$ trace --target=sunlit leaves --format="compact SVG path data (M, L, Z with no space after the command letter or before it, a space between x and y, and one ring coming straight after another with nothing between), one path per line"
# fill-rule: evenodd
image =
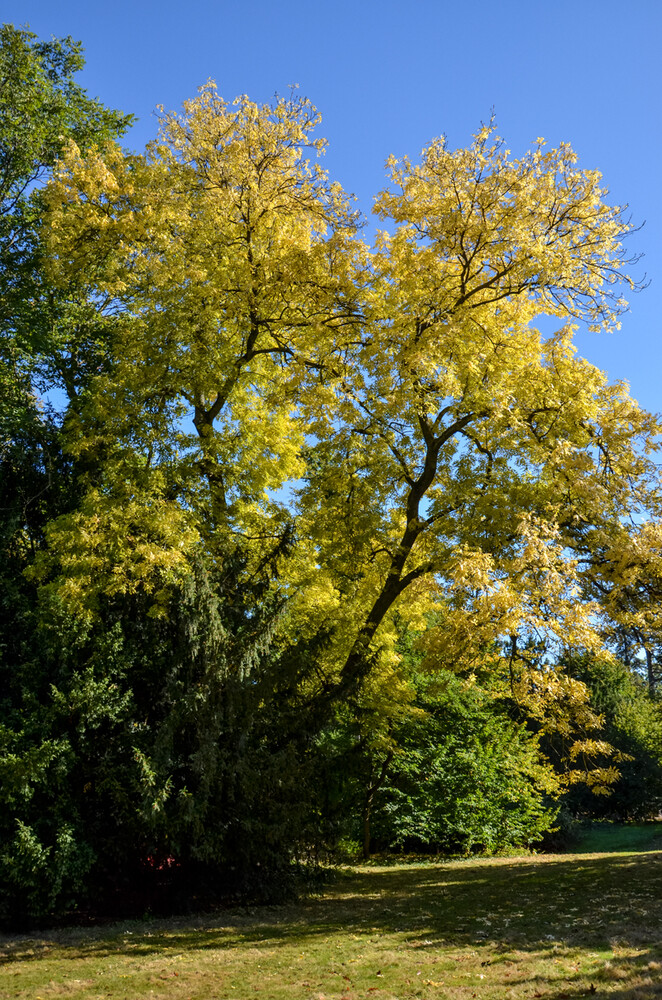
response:
M572 338L579 322L613 329L624 306L617 290L627 262L622 242L632 228L620 207L609 207L597 172L582 170L567 143L549 151L541 139L524 157L513 158L489 124L465 150L450 151L441 139L424 149L420 162L389 160L391 186L377 197L374 212L389 225L370 253L356 235L357 220L344 195L314 160L325 146L315 131L321 119L309 101L293 96L260 106L243 96L228 104L209 83L179 114L162 113L160 137L139 157L109 145L84 156L72 144L47 195L53 278L63 283L82 271L92 297L118 316L113 368L99 377L70 432L77 453L109 451L104 466L110 496L121 496L118 476L146 461L146 484L140 500L153 518L163 498L174 525L181 516L204 547L239 545L252 572L294 525L296 543L278 569L278 585L290 599L292 616L282 635L328 631L320 672L343 691L396 664L394 616L423 632L430 612L443 608L444 625L429 635L429 656L471 665L508 640L545 647L547 670L563 646L600 647L596 607L586 589L587 561L597 546L614 552L619 532L628 537L623 515L649 507L654 466L647 451L659 427L616 385L576 354ZM116 550L127 579L137 578L150 561L168 573L171 558L166 531L145 527L161 556ZM557 332L540 332L541 316L558 320Z

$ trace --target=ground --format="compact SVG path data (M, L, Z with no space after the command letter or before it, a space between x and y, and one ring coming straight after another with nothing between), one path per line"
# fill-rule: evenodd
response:
M0 939L0 997L39 1000L68 997L84 1000L149 998L153 1000L338 1000L498 1000L513 998L642 1000L662 998L662 846L647 828L620 838L630 849L605 851L605 846L620 847L617 831L597 833L603 852L363 866L342 872L323 894L294 905L228 910L200 917L124 923L108 927L69 929Z

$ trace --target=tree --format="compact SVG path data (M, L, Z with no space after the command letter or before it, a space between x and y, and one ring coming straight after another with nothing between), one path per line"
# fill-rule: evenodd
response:
M586 575L588 586L599 601L604 611L603 631L610 644L630 669L645 671L649 694L655 696L659 674L661 632L660 601L662 594L662 542L657 498L651 489L645 507L653 509L658 517L639 522L638 518L633 518L631 523L613 526L611 532L603 532L587 546L586 559L587 566ZM644 658L644 664L639 658L640 652Z
M425 710L412 719L401 734L401 752L395 755L389 787L384 788L374 822L376 840L402 848L462 854L480 850L492 852L515 846L533 846L552 826L557 812L558 778L540 751L539 740L523 722L515 723L497 702L477 686L440 673L435 679L418 677L418 704Z
M85 158L72 146L49 193L52 271L59 282L84 269L90 294L122 311L112 372L96 381L90 409L75 432L79 451L112 440L108 492L129 481L145 510L157 500L204 541L228 531L262 558L295 516L300 550L287 585L303 593L311 570L338 609L328 665L331 686L348 691L368 672L395 605L406 591L416 614L438 595L474 593L505 635L535 629L598 642L591 623L592 605L572 599L579 575L567 549L577 548L577 525L613 525L637 501L635 488L652 467L635 442L650 443L657 426L628 396L624 385L609 386L602 373L573 354L573 322L612 327L623 304L613 293L626 262L621 242L631 229L621 209L606 206L597 172L580 171L568 145L546 153L541 139L532 154L513 161L487 125L468 150L449 152L439 140L424 151L422 164L389 162L396 190L382 193L375 210L396 227L370 254L353 233L355 221L339 188L302 158L318 119L307 101L291 100L260 108L243 98L229 108L209 85L181 116L165 115L160 141L143 157L127 157L114 146ZM303 473L306 483L288 510L273 492ZM561 331L545 338L532 324L539 315L559 318ZM130 556L108 573L133 573Z
M39 201L35 194L46 179L68 140L74 140L85 150L95 143L117 137L129 127L134 117L107 108L87 94L74 78L84 65L81 45L69 37L45 42L27 30L5 24L0 27L0 327L2 338L3 357L34 366L38 356L47 356L46 341L53 324L53 289L46 286L43 279L43 259L38 234L40 216ZM50 352L55 347L51 334Z
M585 655L575 655L566 665L566 669L585 683L590 691L591 703L604 719L604 737L618 751L620 776L609 796L592 797L580 783L570 787L564 803L566 809L581 817L617 819L621 821L646 820L658 816L662 802L662 719L659 706L640 677L617 660L612 662L601 660Z
M87 95L73 77L84 66L81 45L69 37L44 42L28 31L5 23L0 28L0 387L0 477L3 518L3 551L15 586L25 588L20 575L44 541L44 525L76 502L71 457L62 455L60 423L51 401L45 405L40 395L64 390L68 404L73 402L100 361L99 328L104 325L90 302L76 308L47 281L42 240L40 190L68 140L76 140L83 149L123 134L133 117L107 108Z
M348 471L338 494L343 501L362 480L360 507L366 530L359 560L373 568L367 607L341 668L348 683L362 675L370 659L366 654L399 596L433 575L447 596L459 590L464 613L467 590L479 594L486 613L506 636L520 631L563 629L569 642L590 626L587 609L572 601L573 565L563 553L572 544L574 522L602 525L633 505L629 474L640 480L647 465L625 437L625 430L648 437L657 425L629 399L624 387L609 387L601 373L573 355L571 322L584 317L594 324L616 322L609 295L623 262L620 240L629 230L620 213L603 205L598 174L577 171L573 153L565 146L545 154L541 143L531 155L513 163L486 127L469 150L451 153L438 141L424 151L422 165L390 163L397 192L384 192L375 210L396 224L395 234L381 236L374 262L372 336L339 403L344 431L320 442L320 449L335 449L331 466ZM561 332L545 339L532 324L541 314L560 318ZM323 496L319 478L312 487L312 504Z
M78 494L73 459L62 451L61 418L39 398L40 393L65 388L70 401L84 383L83 344L94 339L90 331L45 278L39 192L68 138L75 138L83 148L123 133L132 118L113 111L89 97L73 78L83 64L80 46L69 38L42 43L31 32L4 24L0 30L0 583L2 611L0 618L0 843L0 883L2 887L1 919L52 912L81 888L93 856L78 824L79 812L71 777L77 763L66 726L50 696L49 685L59 680L73 648L79 655L86 637L62 633L51 615L50 631L40 611L35 587L23 574L43 544L46 523L76 505ZM88 702L104 700L108 719L118 710L106 686L87 685ZM83 313L94 314L94 307L86 303Z
M322 744L328 761L325 782L339 806L339 833L362 844L364 858L368 858L372 849L402 849L466 854L479 849L492 852L510 846L532 845L553 825L561 781L540 751L539 738L521 721L510 719L506 702L474 681L459 680L451 671L437 670L431 675L416 669L402 643L403 663L381 690L373 675L354 706L344 706Z

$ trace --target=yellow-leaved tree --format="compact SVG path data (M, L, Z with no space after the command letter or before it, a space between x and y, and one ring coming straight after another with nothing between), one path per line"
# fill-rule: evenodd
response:
M78 511L51 526L51 570L74 606L82 608L98 593L139 588L157 592L165 579L186 571L191 553L201 549L218 562L240 549L246 580L265 572L286 603L279 642L295 646L326 634L302 686L310 703L345 698L367 681L392 678L402 629L421 631L428 661L470 672L487 663L510 674L511 687L541 719L558 719L559 698L582 715L585 691L554 680L558 653L568 647L601 648L599 581L619 572L617 555L602 569L594 555L616 550L631 530L628 519L657 513L656 420L574 350L576 325L608 330L617 327L628 261L622 245L631 228L621 208L608 206L598 172L581 170L569 145L548 150L541 139L525 157L513 158L488 124L465 150L452 151L439 139L424 150L420 162L389 160L390 186L376 199L375 212L386 226L370 250L359 237L359 220L342 191L315 162L325 143L313 136L320 117L308 101L295 97L259 107L244 97L228 105L210 83L179 114L162 114L160 138L139 157L109 145L83 157L72 144L48 192L48 237L54 281L84 283L89 296L117 318L111 364L92 383L86 400L69 422L69 446L78 456L93 455L101 472Z
M301 398L319 383L323 394L328 361L350 349L359 310L363 248L352 239L358 222L343 193L309 157L321 153L325 142L311 135L320 118L307 100L295 98L260 107L242 97L229 106L210 84L179 115L163 114L159 139L142 156L126 155L112 143L84 158L72 144L47 195L50 212L49 247L56 281L83 283L87 295L117 318L110 370L96 379L85 403L68 420L70 447L79 457L103 455L104 485L89 495L80 512L52 527L53 550L72 552L90 567L70 587L72 602L86 603L98 590L153 586L158 574L181 571L186 552L199 543L217 553L240 538L252 570L283 544L291 530L289 513L273 495L285 482L302 475L306 423L301 414ZM117 533L124 539L120 559L104 541L104 532ZM140 553L144 535L152 539L151 565ZM95 550L96 558L85 556L83 535Z
M376 213L391 222L390 231L378 235L365 302L365 332L351 372L335 384L337 406L314 424L316 462L301 497L311 533L319 532L320 565L332 574L348 611L336 661L348 686L363 676L396 605L404 616L424 612L428 601L447 604L445 635L436 637L460 663L483 642L499 636L545 639L556 645L599 646L595 605L584 593L585 558L597 537L622 529L628 512L652 510L657 472L650 458L659 424L630 398L624 384L609 385L603 373L576 355L572 340L578 322L609 329L617 325L623 301L614 293L625 276L622 241L630 229L620 209L606 206L598 173L579 170L569 146L546 152L542 141L525 158L514 161L486 126L467 150L450 152L440 140L424 150L421 165L390 161L393 186L377 198ZM473 636L473 643L458 649L458 634ZM559 329L546 335L551 319Z

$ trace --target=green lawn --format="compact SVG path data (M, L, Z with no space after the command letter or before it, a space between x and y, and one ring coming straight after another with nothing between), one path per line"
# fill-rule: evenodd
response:
M591 824L582 832L578 846L576 850L581 853L598 853L620 851L643 851L657 849L662 850L662 823L630 824L619 824L603 822L596 822Z
M0 997L49 1000L56 997L173 1000L245 1000L252 997L279 1000L404 1000L415 997L495 1000L542 997L551 1000L589 996L619 1000L662 999L662 851L630 853L558 855L427 864L359 867L346 874L322 895L298 904L226 911L213 916L127 923L104 928L59 930L31 937L0 938Z

